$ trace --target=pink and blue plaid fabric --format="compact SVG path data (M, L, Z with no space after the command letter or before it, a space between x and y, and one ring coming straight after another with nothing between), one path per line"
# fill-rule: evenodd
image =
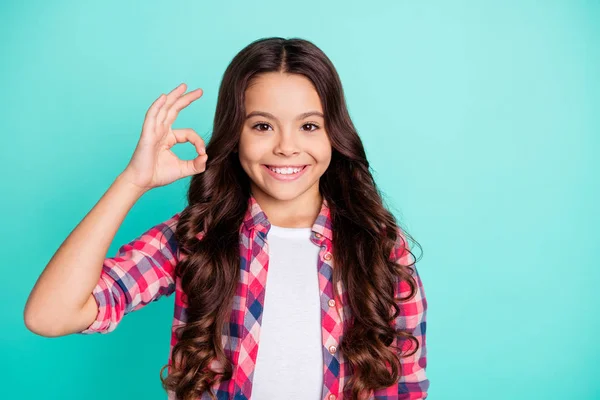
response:
M177 261L182 259L174 235L174 230L181 213L177 213L167 220L151 228L129 243L122 246L115 257L105 259L100 278L93 292L98 305L97 320L80 334L109 333L115 329L124 315L141 308L165 295L176 294L170 346L169 364L172 364L172 350L177 341L175 329L187 320L185 297L178 278L174 279ZM253 374L257 356L269 261L267 235L271 223L252 195L240 232L241 271L230 320L223 329L222 341L225 352L234 365L233 379L214 384L213 390L219 400L238 400L251 399ZM334 266L330 212L327 202L324 198L319 214L312 227L311 241L321 248L317 262L321 303L323 370L322 400L350 399L350 393L341 391L349 375L344 358L337 349L343 334L342 327L350 313L346 294L341 282L338 287L341 298L334 294L332 276ZM401 312L394 323L397 328L410 329L419 342L420 348L413 356L401 358L403 375L397 383L387 388L371 391L368 399L393 400L426 399L429 383L426 373L426 318L427 302L420 277L415 266L413 266L418 289L416 296L401 303ZM399 229L399 237L390 257L397 262L408 263L412 261L404 236ZM407 283L397 281L396 296L406 297L411 290ZM406 340L401 348L405 351L411 348L411 342ZM220 367L213 361L212 367L218 371ZM173 393L169 391L169 399L176 399ZM200 400L210 399L206 392Z

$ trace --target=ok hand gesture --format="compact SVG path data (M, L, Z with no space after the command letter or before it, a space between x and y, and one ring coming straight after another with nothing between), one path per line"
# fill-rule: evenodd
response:
M187 86L183 83L166 95L162 94L150 107L147 111L140 138L133 155L125 170L121 175L125 179L146 191L153 188L166 185L184 177L204 172L206 167L207 156L203 139L192 129L188 128L178 129L172 129L172 125L181 110L202 96L203 92L200 88L185 94ZM189 141L195 146L198 156L192 160L181 160L169 149L177 143L184 143Z

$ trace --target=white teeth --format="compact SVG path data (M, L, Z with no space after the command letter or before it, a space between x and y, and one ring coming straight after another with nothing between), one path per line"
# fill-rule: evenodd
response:
M286 168L277 168L267 167L271 170L279 174L283 174L284 175L297 173L303 169L304 168L290 168L292 167Z

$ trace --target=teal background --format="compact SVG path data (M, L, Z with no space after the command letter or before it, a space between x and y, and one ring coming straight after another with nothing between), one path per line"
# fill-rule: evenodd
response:
M3 244L0 341L2 398L37 399L166 399L159 382L159 368L167 362L174 295L127 316L115 332L107 335L44 338L26 330L21 313L33 284L63 240L94 205L129 161L137 142L145 112L155 98L185 81L191 90L202 86L205 95L181 113L174 127L191 127L208 141L221 76L232 57L252 40L265 36L304 37L322 48L338 68L352 117L362 137L377 180L395 214L423 247L418 266L429 302L427 340L430 399L599 399L600 334L598 239L600 189L600 3L596 1L466 1L286 2L116 1L88 2L58 1L4 1L0 6L1 147ZM145 194L128 214L110 249L111 256L124 243L184 207L188 178ZM196 156L190 143L174 148L183 159Z

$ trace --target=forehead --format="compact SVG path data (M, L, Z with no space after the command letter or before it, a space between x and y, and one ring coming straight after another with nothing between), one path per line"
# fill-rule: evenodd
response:
M267 111L284 118L288 117L295 118L297 114L310 110L322 111L321 102L317 92L312 82L304 76L299 74L294 74L273 72L258 75L251 81L245 93L245 106L247 113L254 111Z

